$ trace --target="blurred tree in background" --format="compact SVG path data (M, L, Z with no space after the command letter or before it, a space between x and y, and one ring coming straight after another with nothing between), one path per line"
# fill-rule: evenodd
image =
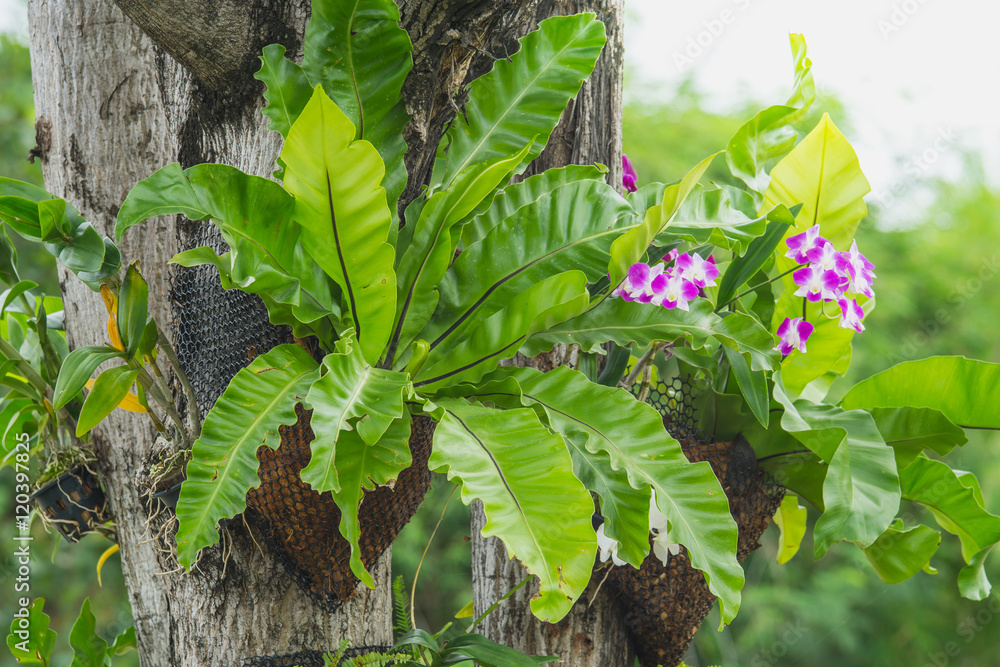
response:
M835 547L823 561L813 562L808 542L787 566L775 563L776 532L772 529L763 539L765 546L745 562L748 583L741 615L723 633L700 632L690 658L691 665L810 665L822 667L851 664L991 666L997 664L994 620L1000 612L1000 597L979 603L961 599L953 582L961 561L954 541L944 544L932 562L941 572L937 577L923 574L897 586L884 585L863 562L860 550ZM913 181L907 191L922 193L931 203L905 225L886 223L886 211L873 207L859 236L878 273L878 306L865 322L869 331L855 342L855 359L847 379L832 389L840 392L857 380L902 361L937 354L960 354L1000 363L1000 346L994 322L1000 303L1000 193L986 184L978 153L969 152L961 179ZM707 111L694 86L684 85L669 102L631 101L624 112L625 149L639 172L640 183L675 181L701 158L724 147L737 128L762 105L748 101L733 112ZM422 627L436 631L472 598L468 510L457 497L449 498L451 487L437 480L422 507L393 546L393 571L405 578L408 590L430 535L449 503L422 567L415 602L416 621ZM98 587L94 566L108 543L96 534L85 537L79 545L67 545L54 535L44 535L36 521L31 597L43 596L60 638L55 664L70 664L67 636L84 597L90 596L101 634L112 638L132 622L117 556L104 565L103 588ZM26 160L35 136L28 48L9 36L0 36L0 175L41 184L40 168ZM1000 496L988 492L1000 487L1000 464L988 453L1000 444L994 434L984 434L953 454L953 465L977 470L992 511L1000 513ZM43 251L24 255L27 276L51 291L58 288L51 257ZM825 110L850 135L849 111L830 98L819 100L801 127L810 129ZM4 589L0 617L11 618L12 549L0 551L0 577ZM0 494L0 543L10 544L14 525L10 494ZM0 472L0 487L10 489L10 469ZM709 172L708 179L722 181L721 172Z

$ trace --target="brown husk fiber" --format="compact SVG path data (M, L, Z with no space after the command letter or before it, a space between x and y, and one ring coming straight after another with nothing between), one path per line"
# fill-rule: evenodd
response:
M694 636L716 599L710 592L703 573L692 568L685 549L671 558L666 566L651 553L638 570L629 566L613 567L609 579L617 588L622 608L642 667L672 667L680 663ZM708 461L721 482L729 500L732 514L739 528L738 555L740 562L760 546L758 541L778 507L784 494L784 489L770 480L757 466L754 453L746 441L703 443L690 438L681 441L683 452L691 462Z
M349 569L350 547L339 531L340 512L330 493L319 494L300 479L300 471L309 463L314 435L310 425L311 411L296 407L299 418L294 425L280 427L281 444L275 451L263 445L258 451L260 487L247 493L247 504L258 524L294 579L317 603L331 611L353 594L359 582ZM401 473L393 488L383 487L365 493L359 510L361 561L369 569L385 551L416 511L429 486L431 477L427 466L435 423L427 417L419 416L413 420L410 446L413 464Z

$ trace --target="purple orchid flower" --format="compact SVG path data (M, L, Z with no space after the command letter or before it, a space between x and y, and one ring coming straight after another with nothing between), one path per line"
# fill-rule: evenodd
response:
M865 330L862 320L864 316L863 310L855 299L841 298L838 302L842 312L841 320L838 325L842 328L849 329L853 328L859 333Z
M719 276L719 271L716 265L712 261L704 259L696 254L692 256L687 253L680 254L676 261L676 266L680 271L680 275L700 288L703 288L716 285L715 279Z
M819 225L814 225L804 232L786 239L786 243L789 249L786 256L801 264L806 264L809 260L807 254L809 251L819 246L829 243L827 240L819 236Z
M778 345L772 348L786 356L796 349L803 353L806 353L806 342L812 333L814 329L813 325L801 318L786 318L777 330L777 334L780 339Z
M843 290L847 284L847 278L832 270L824 270L819 267L811 266L793 272L793 280L799 288L793 295L798 296L805 296L810 302L825 301L837 301L843 294Z
M837 269L838 263L842 263L841 253L835 250L834 246L827 240L820 238L821 243L818 243L805 254L812 267L818 267L826 271Z
M699 288L693 283L680 275L673 275L666 278L665 283L657 285L662 287L653 298L653 302L668 309L678 308L685 311L689 310L688 303L699 296Z
M623 186L628 193L636 192L638 188L637 186L638 176L631 162L627 156L623 154L622 157L623 175L622 180Z
M847 277L849 282L846 292L852 294L861 294L869 298L875 297L872 287L875 276L874 271L874 265L870 262L858 251L856 241L854 241L849 252L839 253L837 261L837 269Z

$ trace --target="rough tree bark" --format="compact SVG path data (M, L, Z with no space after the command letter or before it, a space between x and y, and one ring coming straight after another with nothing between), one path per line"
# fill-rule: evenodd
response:
M309 14L309 0L255 0L215 3L209 12L197 0L117 0L118 7L109 0L29 0L29 20L39 147L47 189L73 203L96 228L110 236L118 208L132 185L165 164L177 160L185 167L208 161L228 163L253 174L269 175L280 147L278 136L268 132L260 112L262 87L251 78L260 46L278 41L300 57L302 33ZM175 568L162 539L150 539L146 506L138 483L154 449L154 432L143 419L117 411L95 435L102 477L117 525L122 558L143 664L181 666L237 665L244 657L332 647L340 637L350 637L354 645L390 643L389 554L376 567L377 590L360 592L336 614L326 614L297 588L274 558L259 547L241 521L234 521L227 565L218 546L208 551L196 572L163 574ZM405 204L426 181L444 124L454 113L453 97L472 76L487 67L491 55L503 55L525 28L539 0L399 0L405 26L413 41L415 66L404 92L414 121L408 131L410 180ZM165 262L178 250L189 246L196 227L172 216L128 234L122 247L125 259L139 259L150 286L152 314L170 336L169 271ZM99 298L64 271L59 278L65 296L67 333L73 347L102 343L106 316ZM617 145L593 157L614 166Z
M623 0L542 0L536 12L536 22L549 16L592 11L607 25L609 39L594 74L565 112L545 151L532 166L527 175L549 168L575 164L602 163L610 167L609 183L621 184L621 132L623 40ZM609 587L600 586L605 571L599 571L569 615L558 624L549 624L534 619L529 610L530 597L537 591L537 585L524 587L486 619L480 627L489 638L532 655L558 655L567 667L632 667L634 652L629 641L622 613ZM475 614L481 614L528 574L519 563L508 559L505 548L498 538L483 539L481 531L486 522L481 503L472 506L472 562ZM533 360L518 356L510 363L546 369L565 364L575 365L574 350L560 347Z

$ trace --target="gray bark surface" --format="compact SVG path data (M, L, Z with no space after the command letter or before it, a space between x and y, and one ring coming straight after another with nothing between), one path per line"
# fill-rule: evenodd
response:
M70 201L100 231L111 236L118 208L133 185L167 163L178 160L184 168L202 162L224 162L253 174L270 175L280 148L280 137L266 131L261 85L252 79L260 44L284 43L291 58L301 58L301 38L309 13L309 0L208 3L173 0L29 0L29 23L39 146L47 190ZM331 648L344 636L355 646L392 643L388 552L372 572L379 585L373 592L362 588L338 613L327 614L309 600L239 518L232 523L223 544L207 550L198 567L190 574L180 573L169 555L172 531L164 514L150 518L142 486L155 444L153 428L141 416L117 411L94 432L99 467L118 530L122 564L136 626L141 660L146 667L236 665L249 656ZM404 23L415 45L415 67L404 91L414 121L408 131L410 179L406 201L413 198L428 177L437 141L454 111L451 98L522 33L539 0L400 0ZM139 260L150 287L150 311L170 337L170 257L188 245L199 227L172 216L155 220L129 232L121 245L124 261ZM59 277L65 298L67 334L72 347L103 343L107 319L101 299L64 270Z
M545 150L525 175L569 164L603 163L610 168L609 183L621 185L623 22L623 0L542 0L537 9L535 22L553 15L592 11L607 25L608 43L590 80L585 84L576 100L567 107ZM588 588L566 618L556 624L542 622L530 615L530 598L537 592L537 583L528 584L505 602L480 625L480 631L493 640L516 648L530 655L557 655L566 667L633 667L634 655L621 611L610 586L600 586L606 570L596 571ZM515 560L509 560L504 546L498 538L485 539L480 535L486 519L480 502L472 506L472 564L475 614L479 615L527 576L527 571ZM575 350L558 346L552 352L533 359L518 355L510 364L546 370L564 364L576 366Z

